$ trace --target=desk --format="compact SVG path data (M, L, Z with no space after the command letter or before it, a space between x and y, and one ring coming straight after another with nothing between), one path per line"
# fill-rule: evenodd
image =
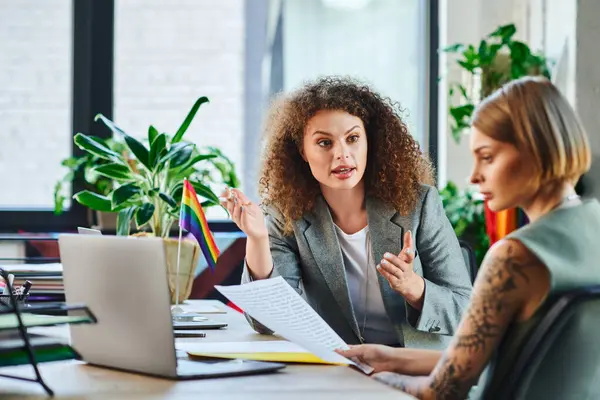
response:
M112 400L129 399L242 399L246 400L285 399L333 400L342 399L359 399L363 400L378 399L412 399L412 397L390 388L349 367L309 365L288 365L285 369L272 374L188 381L173 381L89 366L79 361L64 361L40 364L41 373L47 384L54 390L56 398ZM189 311L201 305L214 305L227 310L227 314L211 314L211 318L228 322L228 328L221 330L207 330L206 338L178 338L177 342L222 341L249 341L276 340L281 338L257 334L251 329L242 315L213 300L187 301L184 307ZM0 378L0 399L46 398L42 388L36 384ZM67 337L70 333L67 326L30 329L31 332ZM11 373L29 375L31 368L27 366L9 367Z

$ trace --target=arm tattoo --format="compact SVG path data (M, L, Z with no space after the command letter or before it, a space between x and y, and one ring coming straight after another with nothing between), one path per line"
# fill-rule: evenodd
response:
M487 347L504 332L504 324L498 321L498 316L512 312L510 305L510 295L529 281L528 277L523 273L523 268L534 264L518 260L513 254L514 248L509 244L505 255L497 256L492 254L486 262L487 266L478 288L478 293L473 299L465 318L470 323L469 334L458 334L454 345L456 349L464 349L469 354L484 353ZM402 390L419 398L433 398L447 400L464 399L473 385L477 383L479 376L479 368L473 368L470 357L464 357L464 351L462 355L458 354L449 355L445 353L430 377L419 377L405 376L389 372L378 373L374 376L377 380Z
M471 376L472 370L471 363L467 360L464 364L455 359L450 359L444 356L441 361L441 367L438 372L432 380L429 387L436 395L436 399L447 400L464 399L470 389L477 381L477 377L469 379L465 379L465 377Z
M504 295L517 289L518 278L520 277L526 282L530 282L521 269L528 264L521 264L512 254L513 247L509 247L506 256L492 256L485 274L482 278L483 283L480 295L473 300L474 307L470 307L466 316L473 328L473 332L466 335L459 335L457 347L466 349L470 353L484 351L488 340L495 338L502 332L502 327L494 322L494 317L506 311L508 301Z
M374 375L375 379L390 386L398 389L404 392L421 399L424 397L424 393L425 385L421 384L428 378L424 377L407 376L391 372L381 372Z
M504 325L497 321L497 316L510 311L509 300L506 295L517 290L519 286L528 283L529 281L522 268L532 264L518 260L513 254L513 247L509 246L505 256L493 256L487 261L488 265L483 276L478 295L474 298L466 316L471 326L470 333L458 335L455 347L459 349L464 349L470 354L485 352L486 348L493 340L498 338L504 332ZM472 386L477 383L478 373L473 370L470 359L456 356L448 357L444 356L433 374L429 387L439 399L464 399Z

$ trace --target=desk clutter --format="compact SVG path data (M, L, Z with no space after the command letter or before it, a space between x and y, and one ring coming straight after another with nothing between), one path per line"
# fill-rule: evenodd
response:
M0 309L0 367L31 364L35 372L36 378L27 378L0 373L0 377L19 379L38 383L43 386L49 395L53 395L52 390L44 382L39 372L37 365L44 362L68 360L79 358L79 354L63 339L56 338L49 336L27 333L28 328L68 324L94 323L98 321L88 308L82 305L71 306L61 303L51 303L26 306L25 301L29 295L28 292L32 285L30 281L25 281L21 288L14 288L15 277L0 268L0 274L4 280L5 285L3 289L2 302Z
M42 301L64 301L63 271L62 264L58 263L47 263L45 264L18 264L0 265L2 269L14 277L12 284L15 288L25 287L27 281L31 282L29 291L29 301L35 302ZM6 283L0 282L0 292L4 289Z

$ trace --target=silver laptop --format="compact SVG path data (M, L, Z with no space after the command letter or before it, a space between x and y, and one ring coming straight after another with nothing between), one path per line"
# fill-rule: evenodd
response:
M102 233L100 230L82 227L78 227L77 229L79 234L98 235L102 235Z
M270 372L283 368L284 364L247 361L200 362L184 359L178 360L176 354L163 245L161 239L69 234L59 236L59 245L63 270L65 293L67 302L87 304L99 321L94 325L70 325L72 346L81 354L83 359L91 364L175 379L193 379Z

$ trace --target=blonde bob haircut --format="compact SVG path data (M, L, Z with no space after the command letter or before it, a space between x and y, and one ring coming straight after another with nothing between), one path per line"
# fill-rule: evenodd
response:
M591 167L591 153L587 135L575 112L566 99L550 81L541 77L525 77L506 84L484 100L477 108L474 114L472 125L483 134L499 141L512 144L521 152L522 156L532 160L536 169L537 184L541 186L559 184L566 182L574 184Z

